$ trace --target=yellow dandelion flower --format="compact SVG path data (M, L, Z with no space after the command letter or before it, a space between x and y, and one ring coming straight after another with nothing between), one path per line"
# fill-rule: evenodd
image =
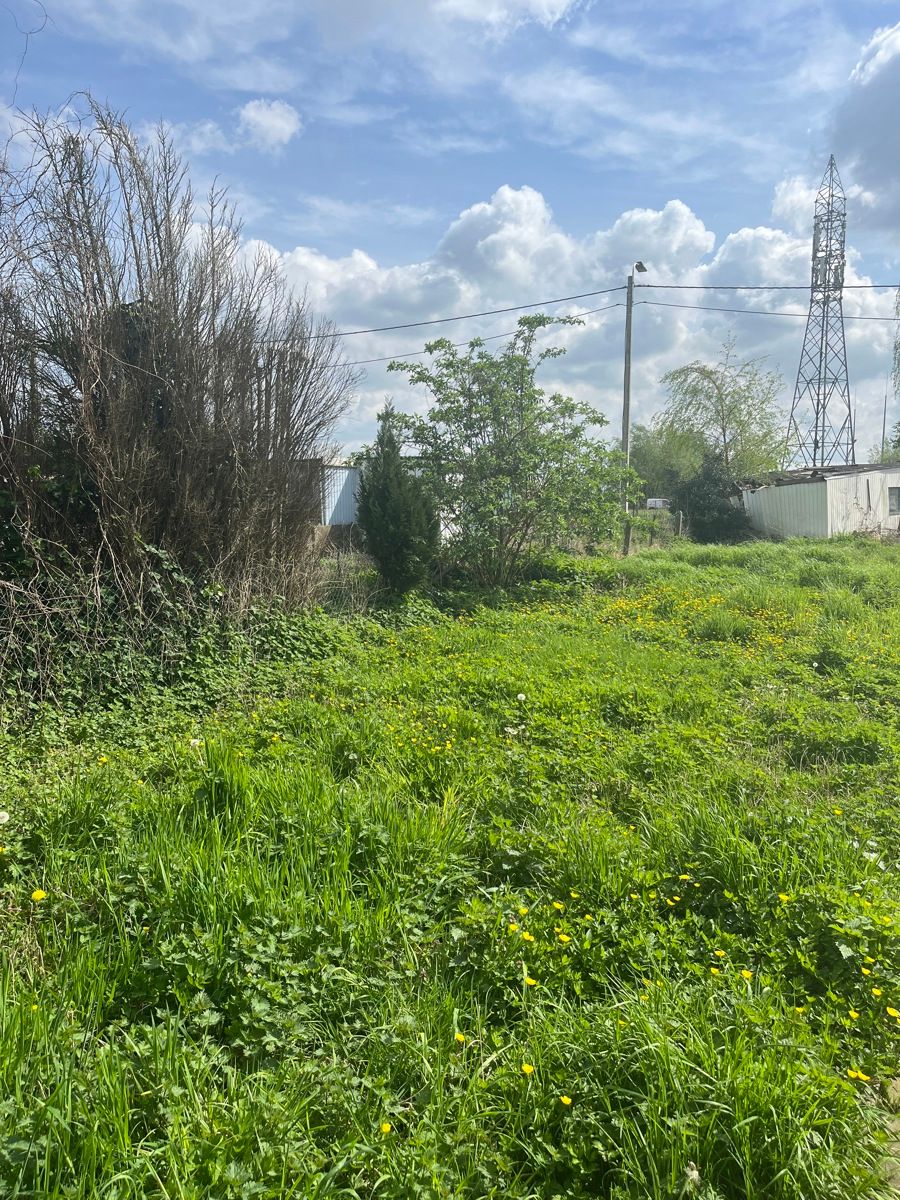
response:
M48 894L45 890L38 888L31 893L31 900L36 903L40 903L47 898Z
M834 807L832 812L836 815L842 815L843 813L843 809L839 807Z
M890 1006L885 1009L887 1013L891 1018L896 1018L900 1017L900 1011Z
M861 971L864 976L868 976L871 975L871 971L868 967L863 967L862 966Z
M464 1034L458 1031L455 1034L455 1041L460 1045L464 1044L466 1039Z
M872 1078L861 1070L860 1069L857 1073L858 1079L863 1082L868 1082Z
M859 1079L859 1072L856 1070L848 1067L847 1072L848 1077L852 1079Z
M518 913L520 916L524 916L528 914L529 910L527 907L521 906L518 909Z
M109 762L108 757L104 755L100 755L97 760L98 765L104 766Z
M535 1069L533 1065L527 1062L523 1062L521 1067L522 1073L527 1076L531 1076Z
M576 899L580 898L580 893L576 891L572 890L571 892L570 890L570 896L572 899Z
M594 919L593 915L589 913L585 913L583 919L584 921L589 922L593 921Z
M711 974L715 975L719 975L721 972L719 968L713 966L710 969Z
M689 881L691 878L691 876L687 874L682 874L678 876L680 881Z
M883 993L881 988L874 987L870 990L872 991L872 995L876 997L880 997Z
M790 901L791 897L789 894L782 892L778 894L779 901L784 904Z
M854 1020L858 1019L860 1015L858 1011L851 1008L848 1015L849 1015L850 1019Z
M564 903L559 901L553 901L553 907L558 911L563 911L565 907Z
M726 956L726 952L722 949L717 949L714 951L714 955L719 958L723 958Z
M564 944L568 944L571 940L570 936L564 933L560 933L558 936L559 941Z
M538 981L534 978L530 976L526 976L524 981L527 986L536 986Z
M640 898L638 893L632 892L629 895L630 899L634 900L638 900Z
M639 1000L643 1002L647 1001L649 999L649 995L647 993L643 993L639 995Z
M673 901L677 903L678 902L682 899L680 895L676 895L672 897Z
M806 1010L806 1006L801 1005L799 1006L795 1006L794 1011L798 1014L803 1014Z
M527 930L523 931L521 935L523 940L527 942L532 942L535 940L533 935Z
M393 1127L391 1123L387 1121L383 1121L380 1126L380 1130L382 1134L387 1134L391 1132Z
M740 973L742 977L746 980L750 980L753 976L753 972L747 969L743 969Z
M886 915L881 918L882 923L885 925L891 925L893 922L893 918Z
M655 900L657 897L657 892L655 891L651 891L648 893L648 897Z
M870 956L865 956L864 962L873 966L876 960Z
M508 928L510 932L515 932L519 930L519 925L514 922L509 922Z
M560 1103L566 1107L571 1106L572 1100L570 1096L566 1095L560 1095Z
M667 898L666 901L666 905L670 907L674 907L675 905L675 901Z

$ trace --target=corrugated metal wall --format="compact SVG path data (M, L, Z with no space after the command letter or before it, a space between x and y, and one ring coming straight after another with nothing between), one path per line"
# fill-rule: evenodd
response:
M881 470L831 476L827 479L829 536L845 533L864 532L880 533L900 530L900 515L890 515L888 489L900 487L900 466L891 466Z
M355 524L357 517L357 492L359 484L359 468L350 466L324 465L323 470L323 499L322 524L328 526L345 526Z
M780 486L768 485L754 491L746 490L742 493L745 508L754 529L769 536L784 537L828 537L828 507L825 481L792 484Z

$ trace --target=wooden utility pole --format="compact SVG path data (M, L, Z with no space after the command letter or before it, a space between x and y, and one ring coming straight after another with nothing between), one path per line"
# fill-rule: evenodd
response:
M621 446L626 470L630 465L631 431L630 402L631 374L632 320L633 308L634 272L645 273L646 269L642 261L635 262L627 279L625 329L622 434ZM630 550L632 531L626 482L623 486L623 506L625 517L623 548L623 555L627 556Z

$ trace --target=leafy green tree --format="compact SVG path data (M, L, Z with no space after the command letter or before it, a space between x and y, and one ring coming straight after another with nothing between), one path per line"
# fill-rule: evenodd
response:
M447 538L446 551L460 568L484 586L504 586L519 574L530 554L550 546L613 535L620 529L623 488L629 479L620 455L594 435L607 422L599 412L558 393L548 394L534 381L539 366L565 352L561 348L535 349L536 335L549 325L580 323L572 319L532 315L519 319L517 332L498 354L490 354L478 338L461 353L445 338L427 344L430 363L391 363L389 369L406 373L412 383L428 390L432 402L425 416L406 418L406 438L416 449L433 488Z
M644 497L662 497L671 499L684 480L698 473L707 449L705 441L696 431L680 429L671 424L660 426L638 424L632 427L631 466L643 482Z
M701 542L732 542L741 540L749 534L749 522L743 507L732 503L732 497L737 495L732 475L716 451L707 449L697 472L679 483L673 494L673 505L684 513L689 533L693 540Z
M900 459L900 421L888 433L883 445L879 443L871 447L869 452L868 461L873 464L882 463L893 463Z
M403 594L424 581L436 556L439 544L439 527L434 508L422 479L411 472L409 463L401 456L397 427L397 415L389 403L379 415L377 436L374 445L363 458L358 499L358 519L364 533L366 545L387 585L396 593Z
M661 433L698 437L719 459L725 470L735 478L753 476L779 468L785 455L787 419L777 400L783 382L777 372L764 372L757 361L735 361L733 341L724 345L718 361L712 364L695 361L667 373L662 381L669 391L668 403L653 425Z

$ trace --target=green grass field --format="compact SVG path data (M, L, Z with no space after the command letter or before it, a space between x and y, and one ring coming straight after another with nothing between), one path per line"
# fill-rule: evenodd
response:
M262 623L241 654L208 663L185 690L177 687L105 710L99 702L37 731L4 735L0 922L4 959L0 995L0 1196L13 1198L562 1197L853 1200L882 1194L887 1094L900 1047L900 548L844 543L682 549L619 561L569 562L502 605L415 602L378 620L309 614Z

